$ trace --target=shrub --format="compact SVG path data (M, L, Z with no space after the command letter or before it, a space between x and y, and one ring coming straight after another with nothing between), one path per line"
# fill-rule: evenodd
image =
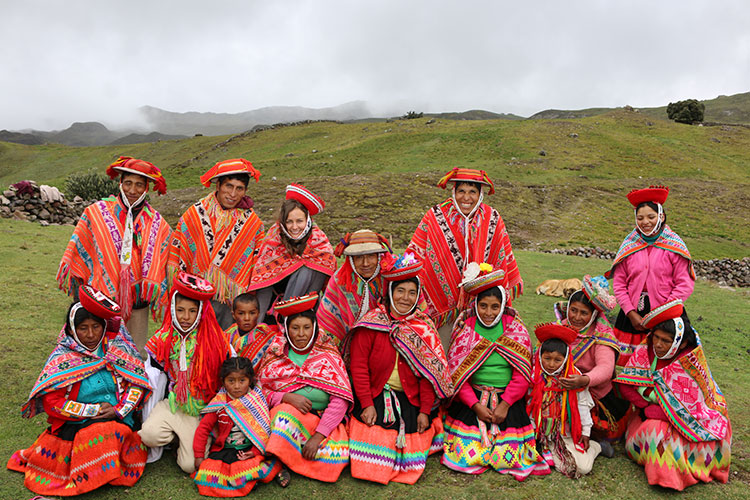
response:
M73 173L68 176L65 183L66 189L66 195L71 199L78 196L85 200L98 200L118 192L118 180L113 180L103 174L91 171L83 173Z
M417 119L422 117L424 113L420 112L410 111L401 117L403 119Z
M668 118L680 123L685 123L689 124L702 122L704 118L705 105L695 99L690 99L686 100L680 101L674 103L670 103L667 107L667 112Z

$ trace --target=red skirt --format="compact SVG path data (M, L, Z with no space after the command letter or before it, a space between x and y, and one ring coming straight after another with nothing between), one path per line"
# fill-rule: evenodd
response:
M147 449L141 442L140 436L125 425L118 422L110 421L88 425L80 429L72 441L67 441L45 430L28 449L16 451L8 462L7 469L25 473L24 485L33 492L42 495L73 496L92 491L106 484L126 486L133 486L140 478L145 467L147 455Z
M280 462L274 458L269 459L263 455L246 460L237 460L230 463L217 459L207 458L201 463L200 467L192 476L201 495L224 498L241 497L249 494L259 480L263 483L271 482L282 469Z

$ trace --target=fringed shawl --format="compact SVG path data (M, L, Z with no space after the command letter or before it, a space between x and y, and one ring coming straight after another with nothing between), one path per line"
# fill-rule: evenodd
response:
M572 357L575 364L593 345L598 344L612 348L615 352L615 360L619 356L621 347L619 342L614 335L610 323L602 314L597 312L599 316L593 324L584 332L580 332L571 350ZM564 319L559 323L565 326L570 326L567 319Z
M269 391L280 392L292 392L307 386L319 389L332 396L340 397L352 404L354 400L349 377L338 349L327 336L319 335L312 349L303 363L300 367L288 357L288 345L285 335L277 335L273 340L262 361L259 371L258 379L267 396Z
M689 269L690 276L694 281L696 278L692 258L686 245L681 238L666 225L656 240L651 246L675 253L685 258L690 262ZM633 229L629 235L623 241L616 255L611 268L605 273L605 277L609 278L612 276L615 266L631 255L648 247L649 243L644 240L637 229Z
M453 393L453 387L444 350L435 326L427 315L418 309L408 316L398 319L393 319L386 313L384 305L380 304L377 308L368 312L351 330L361 327L388 333L392 344L414 372L417 375L428 379L432 385L438 399L443 399L450 397Z
M702 345L698 345L694 350L676 359L666 366L655 371L650 370L654 355L648 339L636 347L623 371L614 381L619 383L637 386L652 387L657 396L660 405L672 424L687 440L695 442L721 440L726 436L729 425L726 400L714 379L708 365Z
M509 238L502 218L496 210L485 204L481 204L472 217L469 227L469 236L464 235L464 220L451 198L431 208L424 216L416 229L408 248L416 253L425 264L420 275L427 299L430 315L438 327L453 321L461 310L465 309L467 300L458 285L461 281L465 266L471 262L485 262L491 264L495 270L501 269L505 271L503 285L509 293L509 301L523 293L523 283L512 250ZM465 255L466 251L465 241L468 236L469 241L469 256Z
M257 251L264 234L263 224L251 208L236 208L224 211L216 198L215 193L211 193L189 208L180 219L172 237L168 266L170 277L180 270L205 278L217 288L215 299L228 304L236 296L246 291L257 257Z
M270 286L282 280L304 266L329 276L334 274L337 264L332 247L325 233L314 223L312 227L302 255L290 255L280 238L278 222L269 229L260 248L257 262L250 283L249 292Z
M531 342L529 334L524 324L513 309L507 307L502 317L503 333L495 342L487 340L475 330L477 316L470 316L464 321L457 322L452 333L451 342L448 352L448 364L454 387L459 389L487 359L494 352L500 354L514 369L519 371L527 381L531 381Z
M167 291L166 266L169 255L169 244L171 229L160 213L144 202L143 206L134 221L134 241L130 268L133 285L129 301L119 296L120 286L120 255L128 210L118 198L113 196L94 203L85 209L64 252L56 277L60 288L69 294L73 294L75 280L78 279L111 297L122 307L124 303L132 304L141 301L150 303L154 318L158 317ZM127 317L131 311L122 310Z
M256 385L243 397L236 399L229 398L224 388L220 390L207 406L201 410L201 414L217 412L223 409L234 423L261 453L265 455L265 446L270 436L270 429L271 425L268 404L260 388Z
M136 348L129 339L125 325L121 324L119 332L105 332L102 347L103 356L86 351L71 337L66 335L64 326L57 339L57 345L45 363L41 373L22 409L23 416L29 418L43 411L42 396L53 391L72 385L103 369L111 370L128 382L145 390L143 402L149 397L151 390L145 371L144 363Z

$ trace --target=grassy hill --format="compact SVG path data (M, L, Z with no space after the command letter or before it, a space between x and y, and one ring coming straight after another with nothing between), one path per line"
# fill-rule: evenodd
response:
M341 124L328 122L271 129L232 136L200 137L146 144L77 148L54 145L30 146L0 142L0 186L28 178L62 187L66 176L72 172L103 168L121 154L150 160L163 169L171 192L153 202L172 221L204 192L197 178L219 159L248 157L263 174L260 184L249 189L260 215L267 223L275 217L287 181L301 181L326 198L329 207L317 220L334 240L344 233L366 225L392 235L396 246L403 246L426 208L447 196L434 185L445 171L456 165L485 169L496 182L497 193L485 199L502 212L515 246L527 248L591 245L615 248L632 226L632 212L624 196L630 189L654 183L671 185L672 195L666 206L670 225L685 238L696 258L741 257L750 254L746 221L750 219L750 129L742 127L692 127L654 119L643 114L619 110L596 116L569 120L438 120L428 125L428 118L390 122Z

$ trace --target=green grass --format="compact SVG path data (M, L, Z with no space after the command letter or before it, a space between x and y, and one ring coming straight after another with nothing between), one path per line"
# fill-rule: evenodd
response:
M0 274L3 278L3 293L0 297L0 339L4 351L0 359L0 422L0 455L6 459L17 449L29 446L46 425L44 415L28 420L20 418L20 408L52 348L69 300L57 287L54 278L59 260L72 231L70 227L51 226L44 228L35 224L0 219ZM569 480L557 473L541 478L532 478L523 483L489 472L477 477L451 472L431 457L424 475L414 487L395 484L384 487L352 479L346 469L338 483L332 485L315 482L295 475L289 488L284 491L274 484L258 486L252 494L254 498L380 498L497 498L527 499L536 498L660 498L677 494L647 485L642 469L624 456L622 447L616 447L618 454L613 460L598 459L591 474L578 481ZM745 368L750 351L750 343L745 335L750 297L748 291L726 290L700 280L687 305L704 342L712 370L728 400L734 435L731 479L728 485L698 485L689 489L690 499L746 498L750 479L750 375ZM606 261L519 251L517 257L526 285L526 293L514 303L528 326L553 319L551 306L556 299L534 295L534 288L545 278L581 277L584 273L602 273L607 267ZM200 498L192 481L178 469L173 455L167 454L159 463L148 465L143 479L131 489L106 487L81 497L85 499L177 499ZM21 474L3 470L0 474L0 499L25 499L33 495L24 488ZM331 234L334 226L321 221L322 228Z

